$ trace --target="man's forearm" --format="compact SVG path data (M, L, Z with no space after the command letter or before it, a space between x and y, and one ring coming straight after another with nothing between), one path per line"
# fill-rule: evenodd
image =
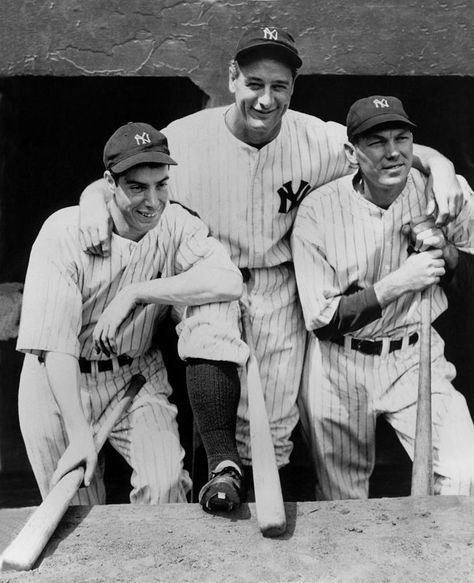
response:
M102 178L88 185L81 194L80 201L81 206L86 205L96 206L102 207L104 211L106 211L107 205L111 197L111 192L104 178Z
M45 356L45 361L46 371L50 386L60 411L70 440L73 436L77 436L85 432L90 431L89 426L84 414L80 397L79 382L80 372L77 358L69 354L54 352L47 352Z
M447 272L447 277L442 280L443 287L448 287L460 293L472 295L474 288L474 256L471 254L458 249L453 246L456 251L456 264L454 268L449 265L449 269Z
M432 148L414 143L413 148L413 166L418 170L426 174L434 173L432 171L444 171L448 170L454 174L455 170L451 161L436 150Z
M380 306L382 309L405 294L410 291L398 275L398 271L395 271L386 276L374 284L374 291Z
M319 340L327 340L356 331L381 317L382 313L373 286L350 294L341 296L337 309L330 323L325 326L313 331Z
M122 291L131 294L135 304L150 303L181 306L198 305L217 302L237 300L242 294L242 277L240 273L231 269L196 265L187 271L175 276L131 284Z

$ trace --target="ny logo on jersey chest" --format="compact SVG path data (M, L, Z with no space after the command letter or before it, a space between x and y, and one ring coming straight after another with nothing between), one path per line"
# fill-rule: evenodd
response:
M284 183L282 187L279 188L277 192L280 197L280 202L279 213L287 213L294 209L305 197L311 189L311 187L308 182L301 180L297 191L293 192L293 186L291 181Z

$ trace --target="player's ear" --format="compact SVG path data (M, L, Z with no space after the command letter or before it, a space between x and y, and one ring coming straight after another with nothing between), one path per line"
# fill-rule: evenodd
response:
M104 178L112 194L114 193L116 185L115 181L110 171L106 170L104 173Z
M229 90L232 94L235 93L235 84L236 80L240 73L237 62L234 60L230 62L229 67L229 80L228 82L229 86Z
M355 145L347 141L344 145L345 154L347 159L352 166L358 166L358 162L355 150Z
M235 92L235 79L232 75L230 71L229 72L229 80L228 85L230 93L234 94Z

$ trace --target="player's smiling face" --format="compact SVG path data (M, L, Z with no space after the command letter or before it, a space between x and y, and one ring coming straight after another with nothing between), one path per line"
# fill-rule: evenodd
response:
M413 156L413 137L411 132L406 126L390 127L380 126L380 130L376 127L371 131L361 136L354 147L354 152L362 174L371 189L391 190L398 195L405 185L408 174L412 166Z
M134 166L118 177L118 184L115 183L110 173L106 172L105 177L113 192L113 198L110 204L110 209L116 232L123 237L136 241L140 239L150 230L156 226L165 208L168 198L168 189L169 171L167 165L151 166Z
M294 79L290 68L281 61L268 57L254 60L240 67L237 77L230 76L229 87L235 98L235 105L230 112L229 123L232 131L240 139L252 145L263 145L276 137L280 129L282 117L289 107L294 85Z

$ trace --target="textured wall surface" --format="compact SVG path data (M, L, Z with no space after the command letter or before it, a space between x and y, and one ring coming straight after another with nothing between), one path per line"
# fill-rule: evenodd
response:
M111 0L99 3L94 0L2 0L0 8L0 76L25 75L101 75L188 76L211 97L211 103L221 102L226 94L225 71L237 38L249 23L279 24L294 32L305 62L303 74L399 75L474 75L474 3L470 0L352 0L292 0Z

